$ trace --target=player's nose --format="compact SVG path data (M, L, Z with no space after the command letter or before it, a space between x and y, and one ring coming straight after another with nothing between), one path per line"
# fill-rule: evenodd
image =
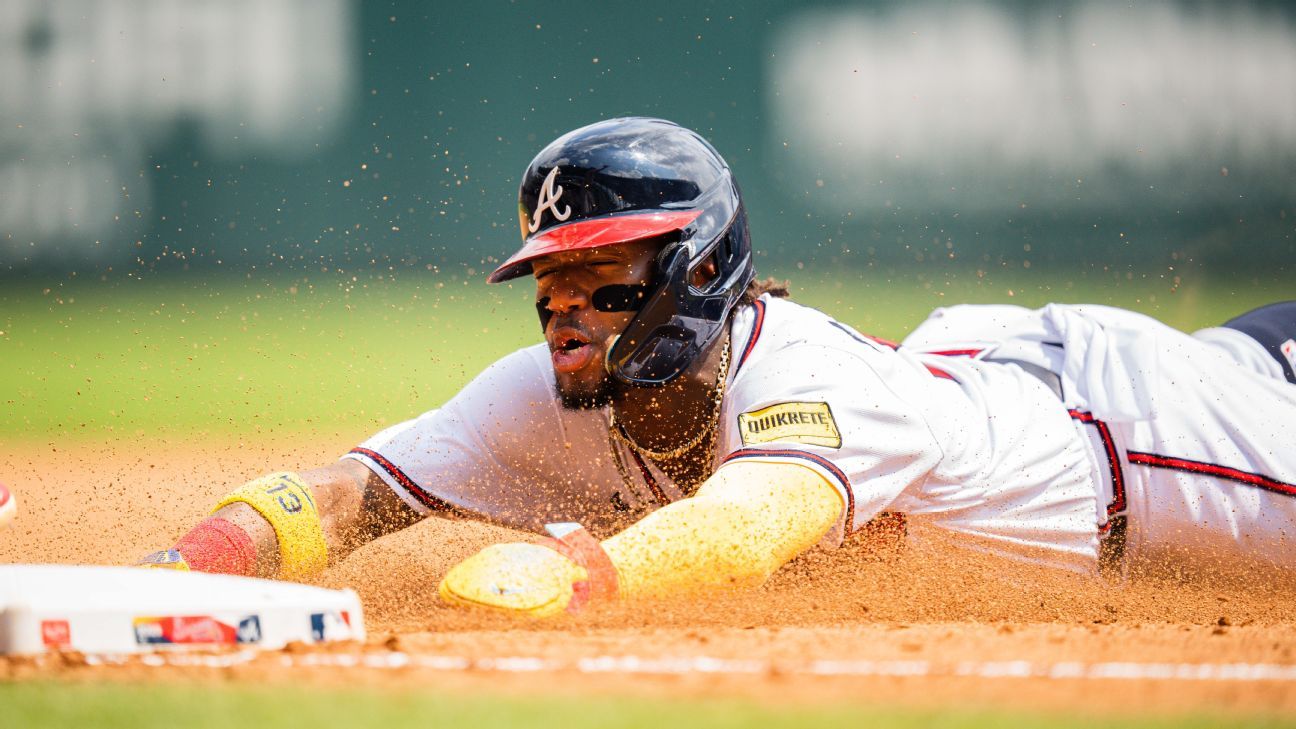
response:
M554 313L570 312L589 306L589 296L582 288L568 284L559 284L549 288L545 293L546 303L545 308Z

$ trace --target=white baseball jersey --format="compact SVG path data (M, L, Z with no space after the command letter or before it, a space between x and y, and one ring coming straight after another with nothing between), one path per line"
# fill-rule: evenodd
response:
M732 362L721 412L715 467L737 459L792 463L815 470L840 491L846 507L832 541L858 529L881 511L905 513L910 540L945 534L966 547L1088 572L1096 568L1099 525L1106 520L1099 472L1103 467L1079 424L1047 384L1021 368L945 355L918 354L865 337L816 310L767 296L735 313L731 326ZM616 532L653 510L686 496L661 470L609 438L607 409L564 410L558 401L547 347L537 344L497 361L441 408L381 432L348 454L378 473L407 504L422 513L458 513L535 531L551 521L580 521L601 537ZM618 456L626 466L625 479L617 465Z
M1101 306L1054 305L1035 311L1009 306L959 306L938 310L905 340L905 347L984 360L1016 361L1018 367L1055 373L1059 395L1070 413L1087 431L1099 466L1096 472L1106 510L1099 520L1128 516L1126 551L1129 561L1167 562L1217 573L1230 573L1241 567L1296 571L1296 387L1285 380L1281 367L1255 340L1233 329L1213 328L1189 336L1140 314Z

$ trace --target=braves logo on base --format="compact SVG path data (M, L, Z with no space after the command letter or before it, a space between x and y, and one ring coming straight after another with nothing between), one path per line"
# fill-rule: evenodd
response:
M238 620L236 624L227 623L210 616L188 616L138 617L133 620L136 642L140 644L199 644L228 645L261 642L262 634L259 616L251 615Z
M7 526L15 519L17 512L17 504L16 499L13 494L4 484L0 484L0 529Z

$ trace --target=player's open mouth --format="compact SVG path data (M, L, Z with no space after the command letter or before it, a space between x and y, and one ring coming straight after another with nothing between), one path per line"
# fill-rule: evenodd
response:
M573 330L559 330L552 339L550 344L552 361L555 371L561 373L570 373L575 372L587 366L595 354L594 349L584 335Z

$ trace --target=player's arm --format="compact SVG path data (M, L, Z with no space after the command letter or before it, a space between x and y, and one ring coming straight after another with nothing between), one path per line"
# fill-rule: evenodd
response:
M383 481L361 463L353 460L342 460L325 467L296 473L275 473L246 483L219 500L211 515L185 534L171 551L149 556L148 563L203 571L266 577L307 577L373 539L412 524L421 518L401 501Z
M813 469L786 463L736 462L722 468L700 488L698 494L657 511L602 544L620 575L620 593L627 597L679 595L692 591L716 588L758 586L788 561L818 543L843 512L844 504L840 493Z
M600 543L613 568L619 597L670 596L759 585L787 561L816 544L840 517L844 507L842 495L814 470L793 464L750 462L729 463L706 481L695 495L654 512L621 533ZM566 610L573 596L573 584L592 579L587 567L547 546L532 544L502 544L485 549L452 569L443 581L440 595L452 604L484 606L548 616Z

